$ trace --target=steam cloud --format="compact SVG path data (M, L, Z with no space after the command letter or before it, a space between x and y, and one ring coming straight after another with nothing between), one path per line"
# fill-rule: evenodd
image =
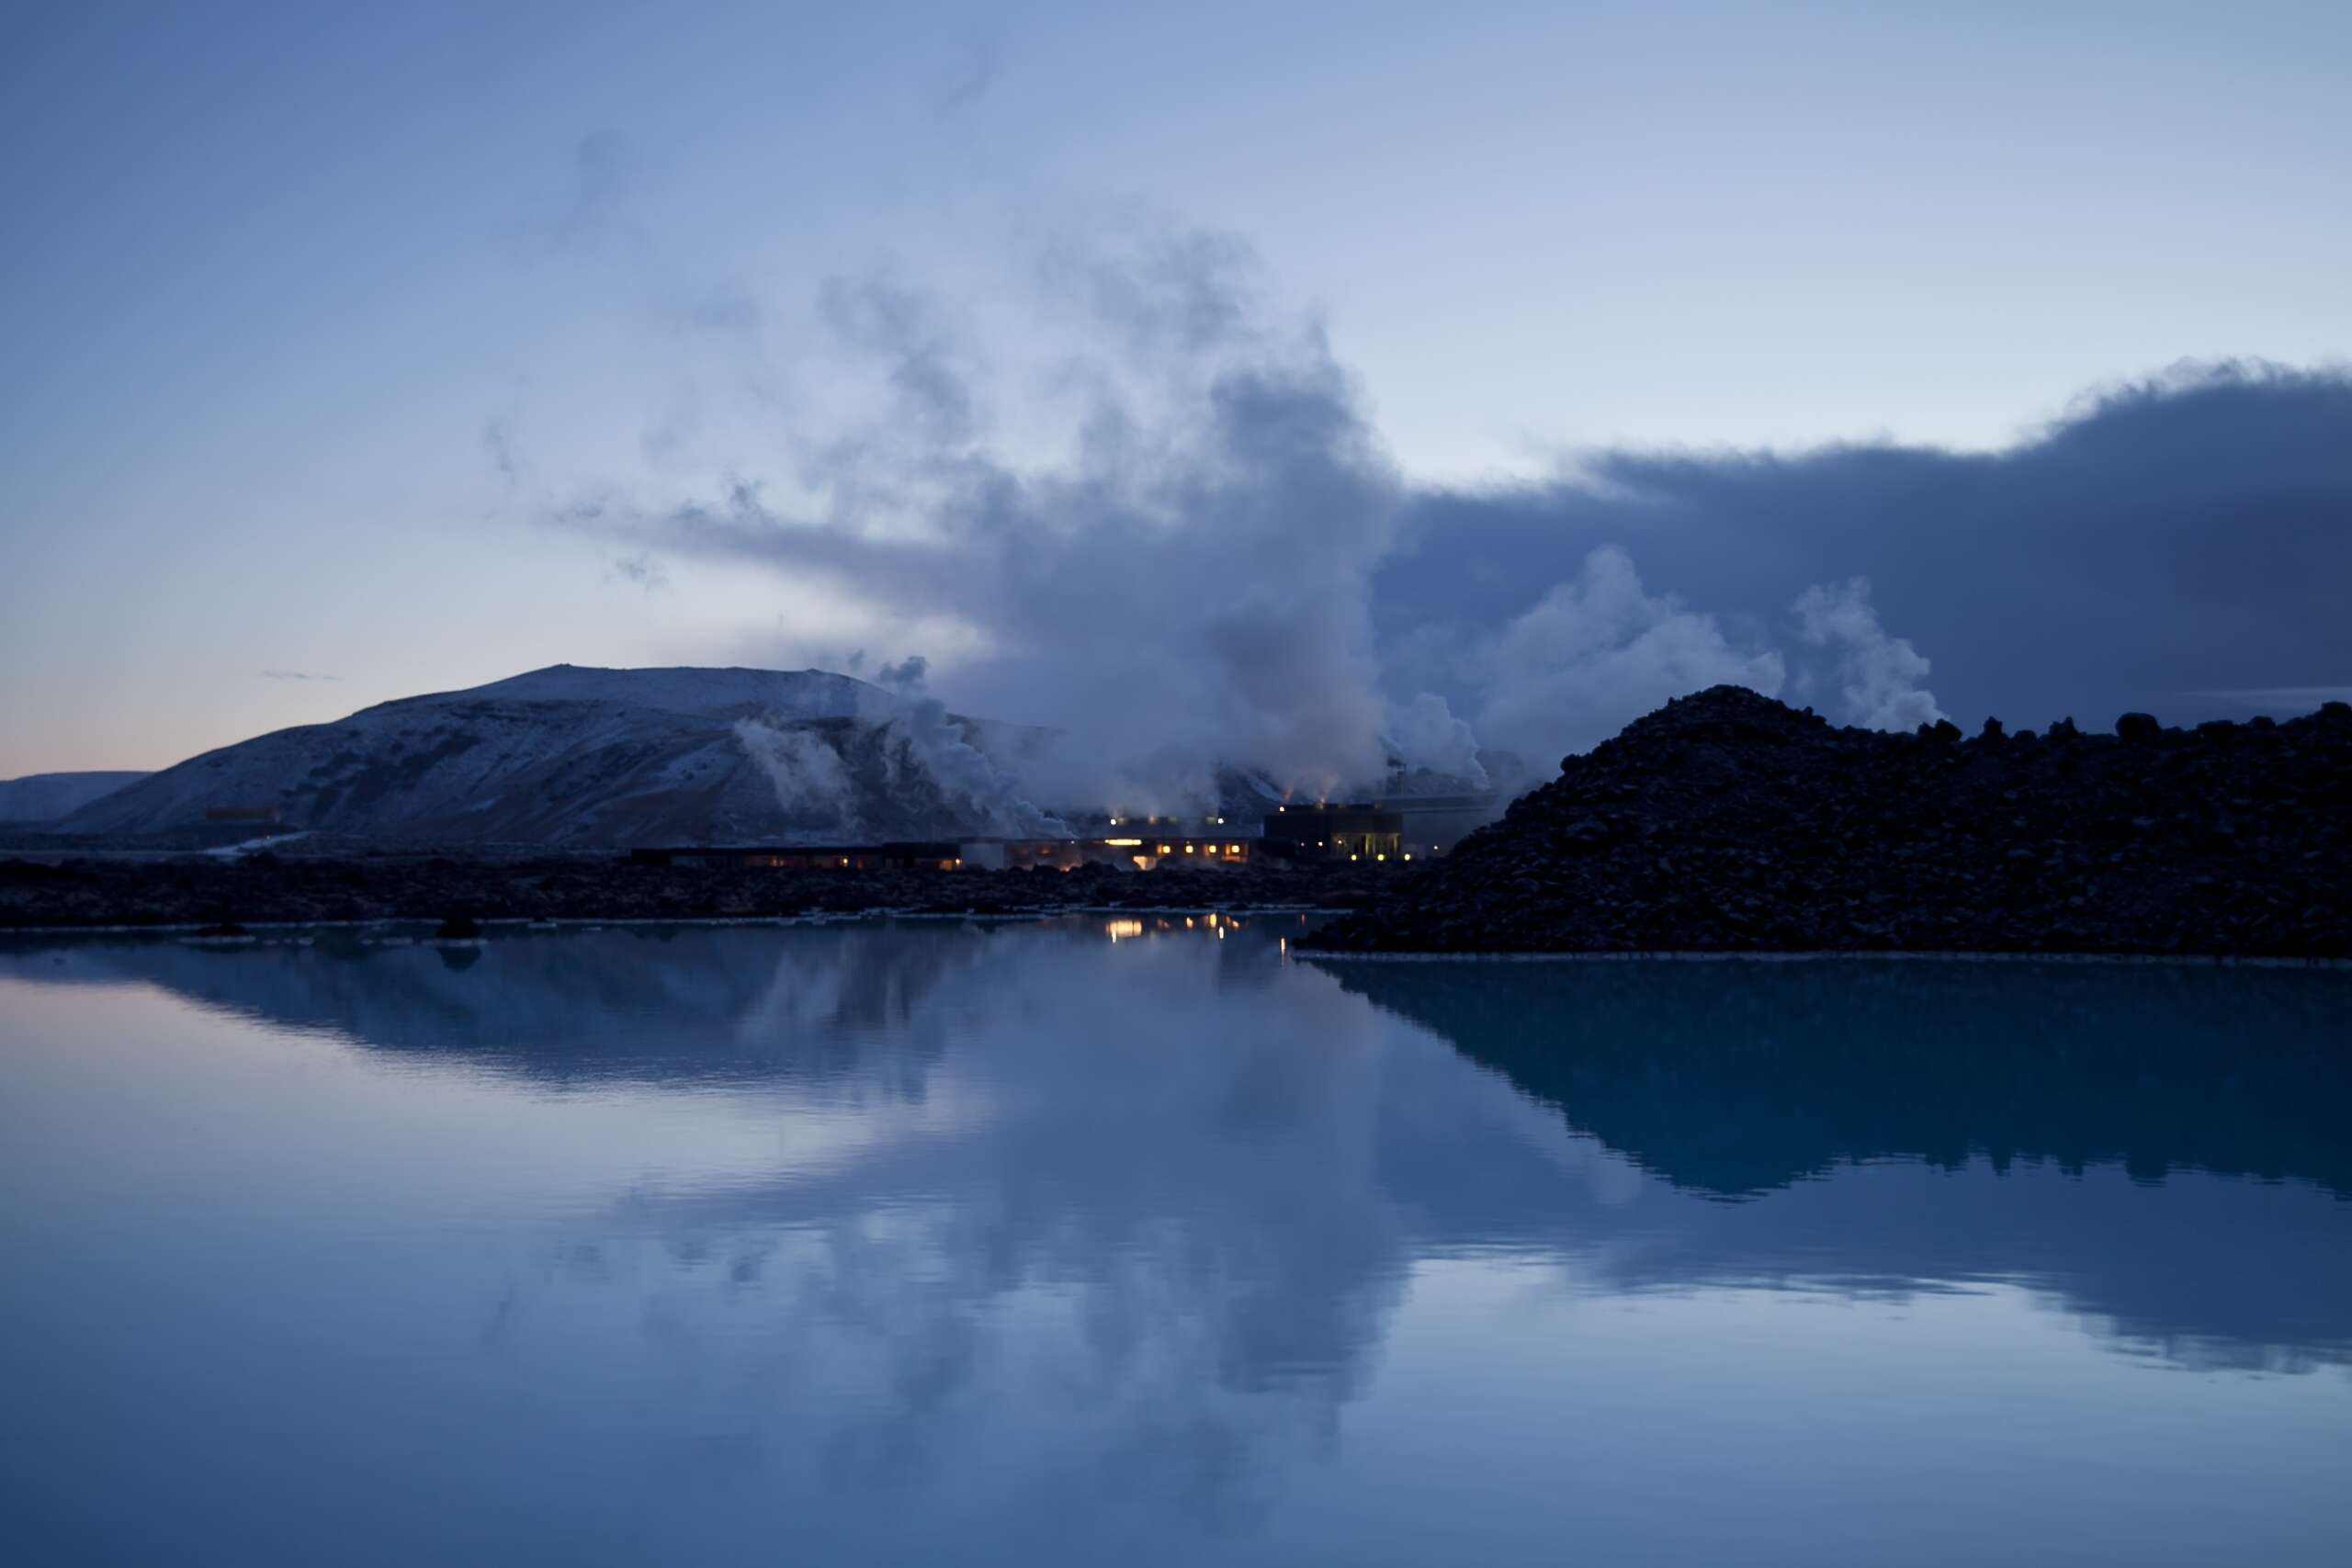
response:
M735 736L767 777L787 820L813 818L846 840L862 836L854 786L838 753L817 732L784 727L758 719L744 717L732 726Z
M1881 625L1882 601L1955 672L1973 705L2000 695L2028 721L2082 705L2180 706L2189 693L2341 682L2352 669L2352 616L2249 617L2242 606L2352 579L2352 383L2240 365L2182 372L2107 397L2006 454L1847 446L1792 456L1598 453L1559 482L1470 491L1415 491L1401 479L1318 324L1281 312L1244 248L1209 236L1145 232L1056 253L1047 280L1078 344L1028 376L1062 416L1057 446L1009 433L977 334L922 293L879 276L826 288L818 316L863 376L868 412L841 428L798 434L700 500L600 498L558 510L557 520L649 550L754 565L866 607L893 625L955 627L956 657L935 667L915 655L876 672L909 703L891 720L940 789L1016 831L1054 820L1040 806L1194 809L1216 798L1219 769L1252 771L1272 788L1321 794L1377 787L1399 770L1515 790L1668 697L1722 681L1804 700L1823 690L1845 721L1902 728L1943 716L1920 648ZM1008 762L971 744L930 691L966 712L1060 728L1060 739ZM822 786L813 760L746 736L792 799ZM2187 633L2209 656L2192 671L2173 615L2183 588L2233 607ZM2256 540L2258 558L2222 553L2232 536ZM2040 682L2014 679L2030 644Z
M1917 653L1907 640L1886 635L1871 603L1869 580L1856 577L1840 585L1814 585L1792 606L1808 646L1836 649L1843 716L1857 724L1874 728L1904 729L1944 717L1932 694L1919 684L1930 673L1930 661Z

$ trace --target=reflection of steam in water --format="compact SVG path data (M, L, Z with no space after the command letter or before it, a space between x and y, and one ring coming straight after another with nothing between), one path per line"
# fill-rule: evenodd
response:
M1232 968L1239 943L1161 942L1105 968L1081 924L1056 931L1000 931L987 942L990 964L923 991L922 1011L956 1020L953 1049L932 1061L931 1092L957 1112L770 1181L635 1193L616 1214L588 1222L601 1271L613 1267L607 1237L640 1235L631 1276L658 1282L664 1347L711 1385L737 1379L739 1305L753 1292L764 1345L757 1389L729 1402L726 1423L753 1450L806 1440L811 1406L826 1413L815 1458L827 1488L943 1483L1009 1444L1029 1458L994 1485L1032 1490L1039 1529L1095 1499L1142 1534L1171 1507L1214 1526L1254 1516L1297 1458L1329 1443L1340 1407L1361 1391L1409 1266L1395 1209L1372 1177L1382 1048L1349 1024L1365 1015L1329 987L1277 986L1270 944L1259 943L1251 975ZM569 1310L543 1294L526 1313Z
M481 1302L482 1353L562 1371L561 1348L616 1322L642 1337L667 1378L655 1401L681 1464L788 1472L810 1497L914 1483L953 1520L957 1493L1021 1500L988 1515L1035 1520L1039 1551L1081 1498L1103 1512L1087 1529L1145 1547L1170 1508L1216 1526L1251 1518L1308 1457L1329 1450L1420 1265L1460 1257L1524 1260L1572 1292L1624 1297L1732 1285L1878 1297L2019 1283L2114 1343L2180 1364L2307 1369L2352 1357L2352 1250L2344 1245L2343 1065L2324 1049L2346 977L2208 971L1640 964L1312 966L1282 962L1289 921L1119 915L1032 926L852 925L789 930L687 928L494 940L463 974L414 947L198 951L172 943L63 946L0 957L0 976L150 982L243 1017L322 1032L435 1070L443 1061L539 1084L606 1086L675 1104L677 1091L728 1093L779 1126L819 1111L855 1129L718 1179L635 1178L624 1194L550 1224Z

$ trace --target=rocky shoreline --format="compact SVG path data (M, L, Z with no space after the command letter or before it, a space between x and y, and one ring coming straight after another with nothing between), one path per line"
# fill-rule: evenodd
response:
M266 852L233 857L0 859L0 930L159 930L410 922L745 920L876 912L1012 917L1091 909L1196 909L1351 908L1364 907L1395 874L1386 868L1311 865L1128 874L1094 866L1071 872L895 871L846 873L760 868L645 866L607 856L279 856Z
M2352 954L2352 707L2335 702L2303 718L2168 729L2145 715L2124 715L2114 734L2007 732L1996 721L1970 739L1947 722L1906 735L1846 728L1740 688L1719 687L1668 704L1589 754L1564 759L1560 778L1515 802L1504 818L1304 942L1306 948L1368 954L1890 953L2341 958Z

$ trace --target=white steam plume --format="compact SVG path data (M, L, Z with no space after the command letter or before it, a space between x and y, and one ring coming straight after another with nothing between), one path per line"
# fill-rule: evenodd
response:
M1033 804L1024 795L1020 782L973 742L941 702L918 696L872 704L859 716L885 726L888 784L894 791L910 783L927 784L939 792L950 812L979 831L994 836L1062 836L1071 831L1067 823ZM921 778L910 782L900 773L901 756L920 770ZM919 682L921 659L912 660Z
M1266 308L1267 288L1241 246L1197 234L1128 231L1055 258L1045 321L1021 339L1060 437L1012 439L988 391L1004 381L967 327L922 293L877 276L830 285L818 315L843 354L842 393L808 405L866 412L822 431L796 430L775 453L731 453L699 500L632 502L616 486L553 514L557 521L680 555L759 566L902 636L925 626L960 650L934 671L913 658L878 671L907 700L884 721L956 809L1007 833L1057 831L1051 809L1199 810L1217 799L1220 770L1250 773L1314 797L1378 787L1394 756L1410 767L1514 788L1673 696L1722 682L1779 694L1788 670L1781 651L1668 592L1651 593L1622 549L1594 549L1577 572L1499 625L1466 627L1442 605L1390 635L1388 666L1374 636L1373 574L1394 552L1407 489L1318 323ZM1883 633L1853 584L1798 601L1806 642L1836 649L1849 696L1879 723L1933 707L1917 651ZM922 692L926 675L958 711L1060 730L1057 741L994 760ZM785 770L797 793L820 787L803 759Z
M748 716L732 725L734 735L768 778L786 819L817 818L812 827L820 824L842 839L855 839L862 832L854 787L839 755L819 734L803 729L783 728Z
M1792 604L1806 645L1835 650L1843 716L1856 724L1881 729L1904 730L1944 717L1932 694L1921 684L1930 671L1930 662L1905 638L1890 637L1883 631L1871 603L1869 580L1857 576L1840 584L1815 584Z
M1776 650L1735 646L1712 615L1690 610L1673 595L1646 593L1633 562L1622 550L1605 547L1589 553L1577 577L1563 581L1472 654L1474 683L1487 694L1476 728L1488 744L1512 750L1543 776L1563 751L1586 750L1672 697L1719 683L1736 684L1777 696L1785 678L1784 661Z

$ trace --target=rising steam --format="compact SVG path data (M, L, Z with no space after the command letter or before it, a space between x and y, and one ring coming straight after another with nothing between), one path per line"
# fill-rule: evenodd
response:
M843 427L800 433L699 500L629 503L605 493L561 512L562 522L621 536L633 547L755 566L868 611L880 625L950 627L965 656L933 666L918 654L884 666L893 750L966 819L1008 833L1060 831L1064 808L1202 809L1236 772L1314 796L1378 789L1402 773L1443 788L1519 787L1668 697L1724 681L1777 694L1802 657L1826 658L1849 718L1905 727L1938 712L1916 649L1882 631L1864 581L1815 587L1796 603L1798 642L1785 653L1754 616L1731 620L1644 583L1632 553L1616 544L1590 549L1566 578L1513 581L1519 603L1482 626L1450 614L1375 628L1375 576L1396 554L1408 491L1317 323L1283 316L1242 247L1196 235L1148 233L1057 253L1051 278L1069 343L1043 380L1062 416L1057 455L1019 461L991 440L993 365L968 327L922 293L876 278L830 285L819 310L870 414ZM850 784L823 742L749 725L738 729L789 813ZM1013 760L989 754L924 688L929 679L962 710L1058 731Z

